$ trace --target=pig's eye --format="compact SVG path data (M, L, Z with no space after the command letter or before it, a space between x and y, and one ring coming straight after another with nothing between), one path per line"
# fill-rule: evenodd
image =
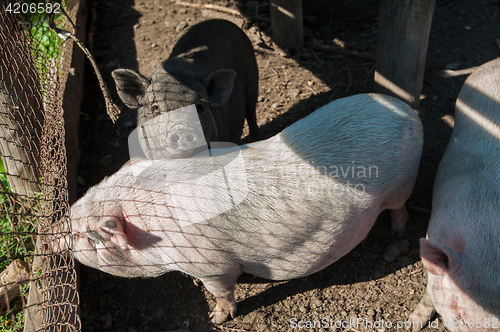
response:
M104 233L112 235L114 234L114 230L118 228L118 226L117 221L116 221L112 219L109 219L105 221L103 227L100 228Z
M115 229L117 228L117 224L115 220L110 219L105 221L104 225L109 228Z
M151 112L153 116L158 116L160 113L158 105L154 104L152 106L151 104L150 112Z

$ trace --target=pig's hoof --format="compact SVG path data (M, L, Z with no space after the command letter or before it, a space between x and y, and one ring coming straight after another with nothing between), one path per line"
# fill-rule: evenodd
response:
M422 330L427 324L427 322L424 317L415 312L414 312L410 315L409 320L411 323L412 321L412 332L418 332Z
M234 315L234 313L232 312L222 310L217 306L211 314L210 313L211 322L215 324L221 324L227 320L230 314L232 318Z
M230 314L221 311L217 311L217 309L210 314L211 322L215 324L220 324L226 321L229 315Z
M230 314L233 319L236 311L236 302L232 299L217 298L217 304L214 310L209 317L212 318L211 322L215 324L220 324L225 322L228 318Z
M432 301L426 290L426 292L422 299L417 306L410 316L409 320L412 324L413 327L412 332L418 332L422 330L427 324L433 316L435 312L434 307Z

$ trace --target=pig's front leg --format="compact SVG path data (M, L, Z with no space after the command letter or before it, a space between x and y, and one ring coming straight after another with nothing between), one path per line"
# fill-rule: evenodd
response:
M238 275L234 276L221 275L207 278L200 278L207 290L215 296L217 304L215 308L212 312L209 317L212 318L211 323L220 324L227 320L229 315L234 318L237 306L234 297L234 291Z
M404 202L399 208L389 210L391 219L391 224L390 228L391 232L391 236L397 235L398 238L403 238L406 230L406 225L410 218Z
M425 326L435 313L434 305L429 293L429 289L427 288L423 297L409 318L410 321L413 322L413 328L412 332L417 332L421 330Z

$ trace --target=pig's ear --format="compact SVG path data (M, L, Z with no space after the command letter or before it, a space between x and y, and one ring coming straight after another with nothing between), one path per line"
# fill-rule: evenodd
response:
M222 69L211 72L202 79L202 82L205 87L208 99L210 103L214 106L219 107L225 104L231 95L236 75L235 71L228 69Z
M441 275L453 273L460 268L461 260L460 254L450 249L438 244L423 238L420 239L421 256L423 264L429 273L436 275Z
M137 109L140 105L139 100L144 96L147 86L147 79L141 75L131 70L127 69L115 69L111 74L116 84L117 91L119 96L126 106L132 109Z

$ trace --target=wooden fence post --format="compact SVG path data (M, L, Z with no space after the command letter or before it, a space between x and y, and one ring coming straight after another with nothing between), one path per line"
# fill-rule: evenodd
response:
M31 54L18 21L19 17L6 11L7 4L12 2L0 0L0 47L0 153L11 191L16 194L29 197L36 197L41 190L39 185L40 171L40 141L42 133L43 115L41 90L36 66L31 60Z
M302 0L271 0L271 8L272 32L275 43L282 47L303 47L303 27L302 4Z
M379 14L377 56L377 62L375 76L375 92L390 94L394 95L408 103L414 108L418 108L422 88L428 42L435 0L381 0Z

